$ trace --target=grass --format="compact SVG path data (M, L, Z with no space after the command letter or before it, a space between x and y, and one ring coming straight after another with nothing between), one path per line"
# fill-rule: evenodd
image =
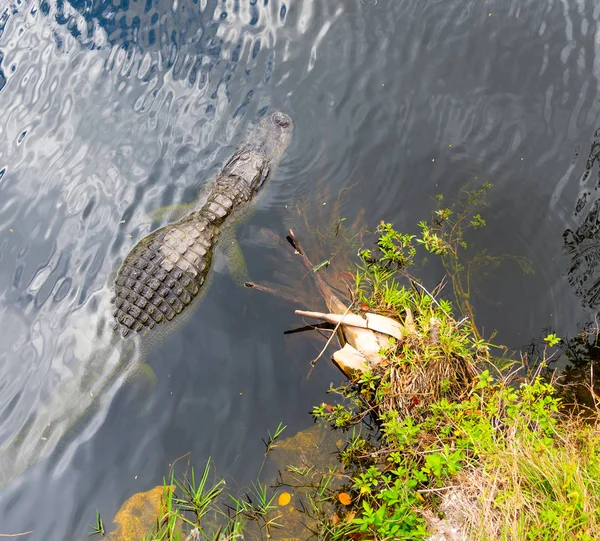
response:
M168 480L164 479L160 509L153 525L140 540L145 541L177 541L184 540L231 541L244 538L244 533L252 529L258 537L265 536L269 537L272 529L278 527L274 492L266 485L256 480L243 496L235 496L226 492L226 482L221 479L211 482L211 462L209 458L199 477L193 467L186 473L179 477L172 471ZM269 433L266 445L265 457L277 447L277 442L286 427L280 423L273 434ZM91 535L106 535L104 523L97 510L95 523L92 527Z
M93 529L92 530L89 535L98 535L96 534L104 535L105 533L105 529L103 521L100 515L98 510L96 510L95 523L89 526Z
M265 445L265 456L267 456L272 450L276 448L276 443L275 443L287 427L287 426L280 422L275 430L274 434L268 433L268 440L262 440Z
M541 446L536 433L529 430L517 435L514 431L499 445L477 451L484 467L474 468L465 473L461 481L462 497L466 502L476 498L478 514L473 517L470 512L464 513L469 529L477 539L590 539L596 539L600 520L600 491L598 459L598 437L597 428L582 427L579 423L562 427Z

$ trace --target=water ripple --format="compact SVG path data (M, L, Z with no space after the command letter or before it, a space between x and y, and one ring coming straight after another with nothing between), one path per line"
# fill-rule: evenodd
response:
M71 421L91 404L89 372L106 381L117 360L118 351L94 366L94 354L106 346L106 336L99 332L109 314L106 285L119 261L152 226L151 211L162 206L191 202L239 142L249 124L276 107L294 116L297 135L259 204L255 219L278 231L294 220L291 210L301 200L306 221L317 224L342 189L355 186L339 212L352 219L363 206L369 226L387 219L407 230L431 212L431 196L439 192L451 201L467 181L494 183L483 239L499 252L529 256L538 274L533 279L505 266L491 287L478 280L474 298L483 324L506 337L538 332L536 325L555 325L561 336L576 324L580 307L598 306L597 118L600 111L600 9L586 2L519 0L483 3L473 0L379 2L375 1L209 0L142 1L30 0L0 7L0 472L0 482L15 476L42 455L52 457L11 482L7 505L0 507L0 524L20 532L30 523L56 540L88 527L90 516L61 521L69 508L83 509L84 478L100 479L95 495L113 503L138 488L124 481L140 473L151 487L154 471L192 448L203 459L210 453L223 456L227 475L246 472L254 435L267 422L301 418L322 385L315 377L310 387L295 370L301 346L282 352L280 327L293 316L286 307L268 317L271 304L253 295L236 292L219 275L192 327L174 334L151 364L161 377L134 415L135 391L119 393L120 379L73 432L68 432ZM258 252L249 254L250 272L273 273ZM75 500L58 509L50 493L59 486ZM568 254L559 263L562 242Z
M101 344L92 345L94 333L107 308L105 284L120 259L151 226L147 211L160 205L186 201L190 187L199 187L221 162L245 130L246 112L253 116L267 108L272 98L265 90L280 63L274 52L277 39L290 49L297 34L286 32L287 4L280 2L260 3L177 1L168 11L149 3L61 2L45 1L5 7L0 16L0 53L2 116L0 131L4 142L1 151L0 251L4 264L0 279L3 327L13 330L2 342L0 381L11 381L0 402L0 443L19 453L0 461L0 479L8 480L43 453L50 452L69 422L69 409L82 411L90 401L78 395L83 375L81 363ZM72 403L56 402L57 388L67 396ZM307 60L315 56L317 47L306 53Z

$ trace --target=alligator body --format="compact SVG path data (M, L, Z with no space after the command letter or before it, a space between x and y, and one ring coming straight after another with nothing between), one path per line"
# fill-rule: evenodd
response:
M139 331L173 319L190 305L198 295L210 269L213 251L223 224L233 213L250 201L263 185L273 167L277 164L291 139L294 125L290 117L280 112L275 112L264 118L250 134L241 149L232 156L218 176L206 203L198 210L179 221L160 228L141 240L126 257L115 280L113 296L115 324L114 328L126 336L132 331Z

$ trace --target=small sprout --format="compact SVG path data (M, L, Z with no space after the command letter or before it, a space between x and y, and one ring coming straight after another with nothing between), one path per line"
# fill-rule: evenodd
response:
M100 515L98 510L96 510L96 514L95 525L91 525L89 526L93 529L92 530L88 535L90 536L99 534L103 536L105 535L105 529L103 521Z
M553 347L557 345L561 340L561 338L559 337L554 333L550 334L549 334L544 338L544 342L550 347Z
M334 237L337 237L339 233L340 228L342 224L346 219L347 218L342 218L338 220L338 221L335 228Z
M287 427L287 425L284 425L280 422L277 427L275 432L272 436L270 432L268 432L269 437L266 442L263 438L262 440L266 447L265 456L267 456L271 450L272 450L278 446L275 443L276 441Z
M318 272L320 270L324 268L326 268L330 265L331 261L332 260L328 259L313 267L312 271L314 272Z

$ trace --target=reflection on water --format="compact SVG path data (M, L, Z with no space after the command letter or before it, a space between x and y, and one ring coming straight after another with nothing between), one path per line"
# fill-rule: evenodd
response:
M572 259L567 274L569 282L584 305L592 309L597 309L600 304L600 201L597 194L600 184L600 169L597 164L600 157L600 128L595 133L580 182L581 188L581 194L576 203L573 213L578 223L578 227L574 230L569 228L565 230L564 237L565 252Z
M255 352L247 351L248 338L237 333L237 345L229 346L234 334L226 306L234 307L239 295L219 295L219 284L205 306L212 319L189 323L202 329L201 345L183 332L153 357L159 383L153 388L118 394L136 364L113 377L121 347L111 348L103 325L110 316L107 285L123 256L152 227L149 212L156 207L193 201L199 189L238 144L248 124L271 108L288 106L285 92L276 98L270 89L289 77L287 62L302 62L306 68L317 59L318 45L298 52L293 43L308 31L325 36L334 17L326 6L287 17L285 3L194 2L165 5L146 3L28 3L2 7L0 38L1 93L0 204L0 295L2 299L0 351L0 485L12 480L7 493L9 505L0 505L2 528L33 521L38 534L49 527L58 540L87 522L87 507L74 521L64 520L85 501L93 507L104 489L116 503L131 487L121 481L154 472L146 457L151 448L158 451L151 459L160 471L182 449L191 450L189 435L200 444L198 456L223 449L225 439L233 443L221 453L226 468L242 462L240 448L250 436L239 426L253 416L260 427L271 418L247 404L264 388L269 403L276 395L273 378L281 378L264 335L254 333ZM88 480L114 470L118 461L127 473L88 485ZM184 392L187 359L193 359L193 388ZM234 362L256 363L261 356L265 364L247 373ZM200 441L188 424L205 416L212 418L196 425L205 438ZM59 485L65 493L64 507L50 499ZM243 413L230 403L232 396L243 406L244 391L249 397ZM213 419L234 431L216 434ZM182 411L187 429L184 436L178 435ZM126 423L145 421L140 433ZM91 470L76 466L89 460L95 465ZM135 361L143 352L131 351L126 354ZM39 515L26 510L30 504L42 510ZM89 440L101 445L90 453ZM301 401L293 407L309 408ZM283 167L278 181L286 179Z
M234 140L243 121L237 117L250 98L239 99L228 115L233 98L228 89L244 43L251 43L254 59L260 51L260 40L272 40L283 19L270 20L267 9L260 25L247 13L234 10L225 24L227 12L221 5L204 12L198 9L184 25L191 6L181 6L181 12L167 12L159 24L156 10L145 10L162 37L173 34L168 28L189 26L190 40L172 35L175 44L181 42L183 51L169 49L168 55L158 41L129 33L140 21L136 14L126 26L124 15L108 8L97 22L93 15L80 35L82 20L74 9L78 5L42 3L5 9L4 29L6 41L3 57L7 82L2 91L4 137L1 222L4 233L2 286L5 307L0 322L11 330L4 341L1 380L5 383L0 402L3 414L0 437L4 450L0 466L0 481L5 482L45 451L51 451L60 436L88 404L115 362L106 357L104 366L93 367L100 384L84 385L91 354L106 347L95 335L95 328L108 313L104 302L109 274L136 239L148 231L151 222L145 214L150 202L179 202L184 188L204 179L204 171L219 162L221 148ZM195 62L186 69L186 78L174 61L193 54ZM266 81L267 56L258 70ZM247 24L257 29L239 35ZM112 20L121 21L117 33ZM248 65L246 77L253 71Z
M298 340L281 336L295 318L289 306L249 291L237 291L226 273L216 274L207 296L188 322L150 352L146 361L157 377L155 386L129 384L128 372L110 379L120 349L110 350L107 335L98 332L107 317L107 282L123 257L153 226L150 211L162 206L190 202L242 139L248 125L271 109L282 109L296 120L296 138L249 221L239 229L252 280L272 282L286 270L269 247L257 243L253 232L265 228L281 233L301 219L315 225L342 188L357 184L339 212L352 219L364 206L366 223L388 220L409 231L429 214L436 192L451 198L467 181L484 180L495 185L479 246L532 259L535 277L507 267L478 285L473 300L482 328L499 331L501 341L517 347L548 325L561 335L574 331L583 311L596 307L596 156L594 132L600 107L599 11L590 3L513 0L482 3L474 0L378 2L307 0L155 0L99 1L29 0L0 5L0 454L0 478L7 483L0 494L0 526L6 532L34 529L34 538L63 539L84 533L98 506L108 520L123 499L159 484L170 462L190 450L198 464L213 456L219 473L242 481L261 455L260 436L283 420L293 430L310 422L305 413L338 374L324 362L307 382L305 361L315 356ZM87 411L95 390L110 382L95 407ZM423 276L433 284L442 276L433 266ZM299 200L304 205L302 218L294 210ZM562 254L564 230L569 255ZM97 387L89 388L90 369Z

